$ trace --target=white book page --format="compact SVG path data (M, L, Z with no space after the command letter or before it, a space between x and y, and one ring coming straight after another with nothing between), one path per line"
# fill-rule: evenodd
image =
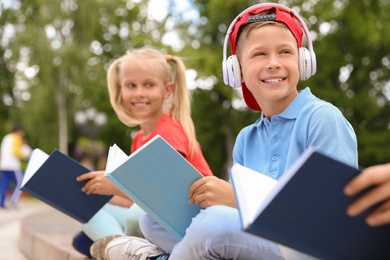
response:
M257 216L257 212L262 203L271 191L276 185L278 181L267 176L239 164L235 164L231 170L231 175L233 182L239 209L241 216L242 224L244 228L253 222Z
M256 215L257 216L270 204L273 199L283 188L290 180L301 167L314 151L314 149L310 148L310 147L304 151L295 163L294 162L291 166L284 174L279 180L278 185L275 186L275 187L270 193L264 201L258 208Z
M105 175L109 174L112 172L117 168L125 161L129 158L129 156L115 144L114 145L109 147L105 172Z
M23 187L28 181L43 164L48 158L50 156L38 148L37 148L33 150L30 158L28 162L27 167L25 171L23 179L21 184L20 187Z
M109 175L111 173L121 165L127 160L139 152L146 147L156 139L162 136L156 135L151 139L139 148L134 152L132 154L128 155L121 150L116 144L110 146L108 153L106 167L105 171L105 175Z

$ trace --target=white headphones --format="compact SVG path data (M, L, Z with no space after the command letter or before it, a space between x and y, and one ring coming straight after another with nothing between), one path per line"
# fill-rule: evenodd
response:
M307 40L308 49L301 47L299 49L299 57L298 64L299 66L300 80L306 80L316 73L316 57L313 48L312 43L309 32L306 25L301 17L297 13L283 5L271 3L262 3L250 7L246 9L237 16L233 21L228 28L227 33L225 37L223 49L223 58L222 67L224 83L234 88L241 88L241 76L240 65L238 59L236 55L232 55L226 58L227 54L227 47L229 40L230 35L238 19L245 14L256 10L260 8L270 7L270 8L274 7L280 10L291 14L293 18L297 20L300 26L304 33Z

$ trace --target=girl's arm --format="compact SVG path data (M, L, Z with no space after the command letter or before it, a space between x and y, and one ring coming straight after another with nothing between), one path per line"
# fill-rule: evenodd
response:
M112 204L123 207L130 207L135 203L132 201L128 198L127 197L125 198L122 197L117 195L114 195L109 202Z
M89 195L90 194L113 195L117 195L123 198L127 199L128 197L106 178L104 176L104 171L92 171L81 175L77 177L76 181L82 181L87 180L86 184L83 186L82 191Z

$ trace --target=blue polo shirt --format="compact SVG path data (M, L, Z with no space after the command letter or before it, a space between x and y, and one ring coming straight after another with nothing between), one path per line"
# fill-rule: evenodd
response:
M233 151L233 163L238 163L259 172L267 175L275 179L279 179L283 174L309 146L320 152L352 166L358 167L357 142L356 135L351 125L342 114L340 110L333 105L318 98L313 95L308 87L301 91L283 112L277 115L272 116L271 121L266 118L263 113L255 123L246 127L241 130L236 139Z

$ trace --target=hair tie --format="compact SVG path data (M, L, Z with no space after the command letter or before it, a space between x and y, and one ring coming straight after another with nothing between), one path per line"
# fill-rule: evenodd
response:
M166 56L165 54L165 59L168 61L172 60L172 56L168 54Z

